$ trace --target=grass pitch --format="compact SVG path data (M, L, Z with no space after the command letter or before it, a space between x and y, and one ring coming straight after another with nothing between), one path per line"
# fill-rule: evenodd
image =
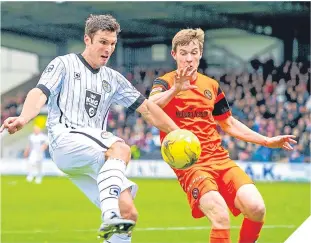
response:
M24 176L1 176L1 243L96 243L103 242L96 239L97 228L100 224L100 211L67 179L63 177L46 177L41 185L27 183ZM139 220L133 235L132 243L208 243L210 222L205 218L196 220L191 217L190 210L185 195L176 180L161 180L133 179L140 186L136 200L136 205L139 211ZM265 200L267 211L266 223L258 243L277 243L284 242L288 237L310 214L310 185L303 183L256 183ZM242 217L231 219L232 231L232 242L237 242L238 235Z

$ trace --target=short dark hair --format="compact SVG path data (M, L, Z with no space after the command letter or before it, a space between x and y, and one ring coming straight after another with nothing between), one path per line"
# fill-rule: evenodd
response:
M85 34L86 34L92 39L95 34L98 30L116 32L118 35L120 32L120 26L119 24L113 16L109 15L93 15L91 14L87 19L85 25Z

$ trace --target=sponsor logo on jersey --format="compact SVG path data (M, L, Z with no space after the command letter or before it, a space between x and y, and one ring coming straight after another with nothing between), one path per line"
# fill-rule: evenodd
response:
M195 117L199 117L203 118L208 116L209 115L208 111L176 111L176 117L179 118L187 118L187 117L191 118Z
M85 107L85 109L90 118L94 117L96 115L100 100L101 99L101 95L92 91L88 90L86 90Z

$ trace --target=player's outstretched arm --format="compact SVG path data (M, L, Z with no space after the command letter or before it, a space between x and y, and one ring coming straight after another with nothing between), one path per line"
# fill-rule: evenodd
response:
M293 135L285 135L273 137L267 137L260 134L252 130L242 123L230 115L229 117L223 120L217 121L222 130L229 134L230 135L238 139L242 140L246 142L249 142L272 148L282 148L289 151L293 150L293 148L290 144L297 144L297 141L294 140L295 136Z
M135 110L142 114L142 117L149 123L166 133L168 133L179 128L175 123L159 106L148 100L146 100Z
M166 91L159 93L154 94L154 95L151 93L149 100L153 102L159 106L159 107L163 108L177 95L179 91L177 91L173 86L172 88Z
M35 89L30 90L25 100L21 114L17 117L10 117L5 120L0 129L0 132L3 132L4 129L7 129L10 134L13 134L23 128L23 126L29 122L32 119L38 115L41 109L46 102L47 98L45 94L39 89L37 88L33 88Z

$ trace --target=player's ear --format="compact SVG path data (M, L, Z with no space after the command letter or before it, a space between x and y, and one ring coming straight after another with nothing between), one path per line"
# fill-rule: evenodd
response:
M84 41L86 46L89 46L92 42L91 37L90 39L90 35L89 37L86 33L84 36Z
M173 50L171 50L171 54L175 61L176 61L176 52Z

